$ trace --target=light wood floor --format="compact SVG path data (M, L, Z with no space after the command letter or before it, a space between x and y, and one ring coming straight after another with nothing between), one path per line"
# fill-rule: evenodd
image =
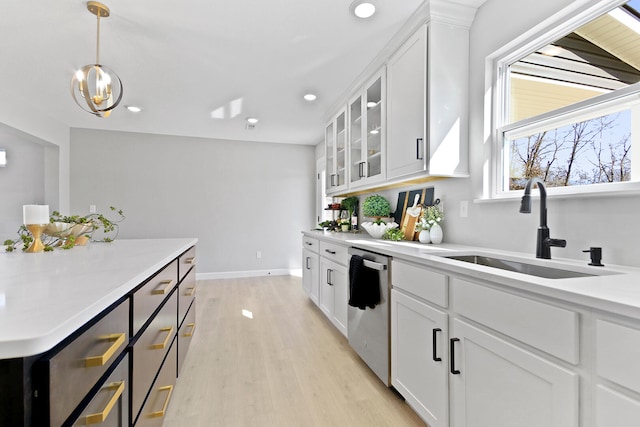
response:
M333 326L303 292L300 278L284 276L242 279L199 281L197 287L197 329L170 404L163 427L270 426L426 426L393 390L385 387L351 349L347 341ZM253 319L243 316L243 309L252 312Z

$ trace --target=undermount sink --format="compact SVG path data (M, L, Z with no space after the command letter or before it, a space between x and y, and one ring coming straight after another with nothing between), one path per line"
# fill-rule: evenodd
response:
M506 259L496 258L483 255L442 255L442 257L474 264L486 266L503 270L545 278L552 279L560 279L586 277L611 274L615 272L603 271L596 273L589 273L559 268L550 267Z

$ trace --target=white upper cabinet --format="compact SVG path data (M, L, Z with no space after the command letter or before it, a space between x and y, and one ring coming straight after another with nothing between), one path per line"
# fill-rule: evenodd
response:
M384 69L374 76L350 102L348 108L349 116L349 137L350 167L349 176L350 188L356 188L384 180L385 176L385 153L386 111L385 105L386 91L386 83Z
M468 172L468 131L467 127L469 34L466 28L433 20L417 30L388 61L387 75L388 93L387 166L387 178L395 180L404 177L411 178L419 176L466 176Z
M347 189L347 142L346 112L344 109L339 112L327 126L325 130L325 143L327 168L326 177L326 189L328 194L334 194Z

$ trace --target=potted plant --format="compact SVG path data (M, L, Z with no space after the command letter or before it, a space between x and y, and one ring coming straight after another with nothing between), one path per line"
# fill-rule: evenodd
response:
M341 204L342 208L347 210L349 213L349 217L352 217L357 208L359 200L358 197L354 196L350 196L342 200Z
M363 214L365 217L376 218L378 224L381 220L381 218L385 218L389 217L391 212L391 208L390 204L387 199L382 196L378 195L371 195L364 200L363 207Z
M54 247L58 246L64 249L69 249L77 245L85 245L89 240L101 242L111 242L117 237L119 229L119 223L125 219L123 211L111 206L109 210L117 212L120 218L116 220L112 220L100 213L94 213L83 216L76 215L68 216L64 216L55 210L51 215L49 223L43 234L47 236L43 241L45 247L44 251L51 251ZM15 250L19 243L23 243L23 251L28 248L33 238L25 226L21 226L18 231L19 239L15 240L8 239L4 241L5 249L8 253ZM100 229L105 235L100 239L94 239L93 236Z
M430 241L435 244L441 243L443 236L443 232L440 223L444 220L444 215L439 208L437 204L432 206L429 206L424 209L419 222L420 230L428 230Z

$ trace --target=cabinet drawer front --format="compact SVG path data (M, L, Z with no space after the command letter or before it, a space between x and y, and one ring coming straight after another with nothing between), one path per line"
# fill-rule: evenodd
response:
M317 253L319 252L319 241L316 239L305 236L303 236L303 248L311 251Z
M127 355L120 362L118 366L104 382L99 390L94 396L82 413L72 425L74 426L98 425L102 427L107 426L115 427L128 425L128 417L129 413L128 409L129 371L129 360Z
M75 339L54 357L49 360L49 392L51 425L60 425L70 414L112 364L125 348L129 340L128 329L129 303L127 299Z
M135 424L136 427L162 427L165 417L166 411L171 399L176 381L176 375L177 351L175 341L169 351L156 380L151 387L148 398L145 403Z
M633 390L640 393L640 365L637 360L640 360L640 330L599 319L596 322L596 373L602 377L617 383Z
M182 366L196 329L196 303L195 302L190 306L183 323L179 329L178 334L178 374L182 367Z
M196 288L195 269L192 269L184 279L183 279L178 288L179 295L178 296L178 325L181 325L189 307L195 298Z
M174 292L160 311L141 335L133 347L132 406L134 416L137 414L148 392L152 382L177 332L177 293Z
M153 313L171 292L177 284L178 272L177 261L173 261L152 278L142 287L133 294L133 336L137 335L141 328L148 320Z
M579 360L578 330L579 326L578 314L572 311L465 281L457 278L452 278L452 306L455 311L475 321L573 364L577 364Z
M328 259L330 259L338 263L346 266L348 263L348 248L345 246L335 244L327 242L321 241L320 244L320 255Z
M399 261L393 260L391 272L392 274L392 286L406 291L425 300L443 307L448 307L448 276L417 266Z
M178 266L179 280L182 280L191 269L195 267L196 263L196 247L194 246L178 257Z

